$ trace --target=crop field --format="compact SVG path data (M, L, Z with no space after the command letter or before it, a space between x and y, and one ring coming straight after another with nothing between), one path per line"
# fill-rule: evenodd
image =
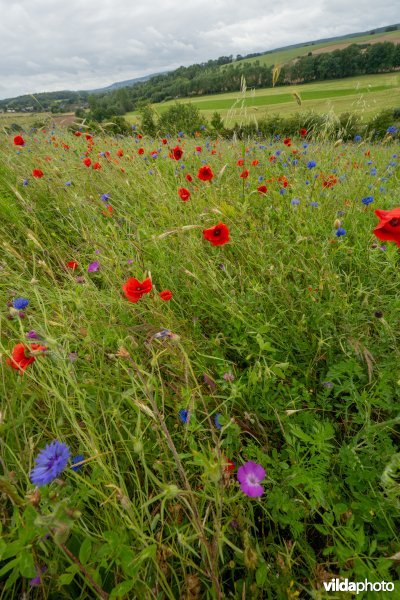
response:
M390 74L368 75L324 82L293 86L248 90L244 93L239 92L205 96L196 98L181 98L178 102L188 102L196 106L206 118L211 119L214 112L218 111L224 119L227 126L232 126L235 121L240 121L246 113L249 118L257 119L274 114L285 116L309 110L319 113L325 113L331 111L338 115L344 112L356 112L362 116L367 118L386 108L395 108L400 106L400 73L391 73ZM173 101L152 105L160 115L172 105ZM127 113L126 118L133 123L138 122L137 113ZM301 106L297 103L293 95L295 93L299 94L301 101Z
M385 582L393 593L364 592L361 599L400 597L400 416L399 277L400 219L400 123L393 123L380 143L360 137L347 143L325 141L317 131L240 141L212 139L205 128L197 137L150 139L134 128L128 137L98 135L84 127L74 133L62 127L30 129L11 135L0 132L0 447L0 598L137 600L318 599L345 597L325 590L335 580ZM369 78L371 87L397 86L396 75ZM329 84L345 91L357 83Z
M370 44L386 42L400 43L400 30L389 32L370 35L364 35L313 44L312 43L299 47L273 51L269 53L252 58L241 60L238 64L243 63L259 61L260 65L270 66L275 65L283 65L295 59L307 55L310 51L314 54L319 54L325 52L331 52L337 49L342 49L352 44ZM221 66L221 70L227 67Z

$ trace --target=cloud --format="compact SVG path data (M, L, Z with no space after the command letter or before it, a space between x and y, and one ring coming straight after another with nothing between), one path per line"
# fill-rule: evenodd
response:
M263 3L253 0L192 0L185 2L174 0L153 0L149 2L124 0L20 0L0 0L0 54L2 58L0 69L0 98L6 98L25 93L66 89L89 89L128 79L208 60L223 55L251 53L315 39L366 30L394 23L398 18L398 0L389 0L383 5L377 5L369 0L338 0L334 3L327 0L304 0L300 6L296 0L287 0L284 5L268 0Z

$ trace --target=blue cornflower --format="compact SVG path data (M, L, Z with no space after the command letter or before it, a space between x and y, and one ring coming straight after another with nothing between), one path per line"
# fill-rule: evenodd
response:
M318 207L318 202L313 201L308 204L312 207Z
M371 196L367 196L369 197L365 197L362 199L362 203L367 206L368 205L373 202L374 198Z
M40 487L52 482L66 467L70 456L70 452L68 446L64 443L54 440L41 451L35 461L36 465L34 469L31 471L30 476L32 483Z
M297 158L296 160L295 158L292 162L293 167L294 166L297 166L298 162Z
M294 205L298 205L300 204L300 200L296 198L295 198L291 200L291 204Z
M222 414L221 413L217 413L214 417L214 422L217 429L221 429L222 427L222 423L220 421L221 416L222 418Z
M261 182L265 179L265 177L261 175L258 177L258 181Z
M13 307L18 310L22 310L26 308L29 304L29 300L25 298L19 297L21 298L18 298L13 301Z
M285 188L281 188L279 191L280 195L284 195L286 194L286 190Z
M72 183L71 181L67 181L65 184L66 187L69 187L73 184Z
M307 163L307 168L310 169L315 168L316 166L316 162L312 160Z
M354 141L356 142L360 142L362 139L363 138L359 135L357 135L354 137Z
M180 409L178 413L179 418L182 422L186 424L188 422L189 418L189 411L186 409Z
M105 193L101 195L101 199L103 202L107 202L110 198L110 194Z
M370 171L370 175L375 176L377 174L377 170L376 168L372 168Z
M81 455L79 454L72 458L72 465L78 465L76 466L71 466L71 469L76 472L76 471L80 470L83 466L83 465L76 464L85 460L85 459L84 455Z
M276 156L280 156L282 152L281 150L277 150L275 153Z
M389 128L388 126L387 133L390 134L395 134L397 131L397 127L395 126L390 126Z
M24 179L23 182L23 186L25 186L29 185L29 181L26 179Z
M336 230L336 236L339 237L346 235L346 230L344 228L340 227Z
M302 147L305 149L307 149L309 145L310 144L304 143Z
M310 181L306 180L305 183L305 185L309 185L310 183Z

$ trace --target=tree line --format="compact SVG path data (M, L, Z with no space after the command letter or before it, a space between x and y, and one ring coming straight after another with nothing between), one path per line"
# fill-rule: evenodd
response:
M98 121L138 109L145 103L158 103L179 98L238 91L244 76L248 88L267 88L273 85L274 67L261 64L259 59L250 62L244 61L233 61L232 57L221 57L215 61L178 68L174 71L159 75L132 87L124 88L102 95L98 94L89 96L88 100L92 117ZM372 44L353 44L343 49L321 54L309 54L282 66L274 85L281 86L336 79L366 74L389 72L400 68L400 45L389 42Z

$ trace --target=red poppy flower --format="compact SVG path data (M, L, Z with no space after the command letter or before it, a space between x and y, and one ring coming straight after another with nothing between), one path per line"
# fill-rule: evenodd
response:
M169 290L164 290L159 293L159 297L164 301L169 301L172 297L173 295L171 291Z
M267 186L263 185L262 185L258 187L257 190L260 194L266 194L267 190Z
M26 369L26 368L36 360L36 356L34 355L27 356L27 352L34 352L38 354L47 350L46 346L43 346L39 344L31 344L29 347L24 345L23 343L18 343L13 349L12 354L12 358L7 358L7 364L11 366L14 369L18 370L20 372L21 376Z
M83 134L79 131L75 131L74 134L76 137L79 137Z
M301 128L299 132L301 137L305 137L307 134L307 129L305 128Z
M291 138L285 138L283 143L285 143L283 144L289 147L291 146Z
M190 174L186 174L186 176L185 177L188 182L192 182L193 180L192 176Z
M244 164L244 159L239 159L237 162L237 166L243 166Z
M269 157L269 162L271 162L271 163L276 161L276 156L272 155Z
M201 153L202 151L202 147L200 146L196 146L195 148L196 152L197 152Z
M91 141L93 140L93 138L90 134L86 134L86 136L85 134L86 140Z
M162 139L162 144L165 145L168 143L168 140L165 138Z
M178 146L176 146L176 147L172 149L169 155L173 160L179 160L182 158L183 154L183 150Z
M22 146L26 143L25 142L22 136L18 135L17 134L14 138L13 143L14 141L14 145L18 146Z
M245 179L247 179L249 175L249 170L245 169L240 175L240 178Z
M40 169L33 169L32 173L33 177L38 178L42 178L44 175L43 171Z
M143 295L149 293L152 289L152 282L150 278L146 279L142 282L134 278L129 278L128 280L122 287L126 297L129 301L135 303L139 301Z
M82 161L83 163L86 167L90 167L90 166L92 162L90 158L88 157L86 158Z
M118 157L120 157L124 156L124 151L121 149L119 149L116 154L117 154Z
M101 169L101 164L98 162L97 162L93 164L93 169L97 170Z
M334 175L330 175L325 179L323 180L322 185L325 188L332 188L337 183L337 179Z
M220 223L212 227L203 231L203 237L208 241L214 246L218 246L226 244L230 239L230 233L228 227L224 223Z
M204 166L200 168L197 174L197 176L200 180L205 181L211 181L214 176L214 174L212 170L208 165L204 165Z
M253 165L251 166L256 166L260 163L259 162L258 160L253 160L251 164Z
M376 216L380 219L379 223L373 231L373 232L377 238L383 241L392 241L396 243L399 248L400 246L400 208L396 208L388 211L379 209L375 210Z
M187 201L189 200L191 195L189 190L185 188L179 188L178 190L178 194L182 200L186 202Z
M142 134L137 134L137 139L142 139L143 138Z
M138 154L141 155L145 154L144 153L144 149L143 148L139 148L138 150Z
M79 266L77 262L73 260L72 260L67 263L66 264L67 268L68 268L72 270L76 270L78 267Z
M278 182L285 188L288 187L289 183L289 182L285 176L281 176L278 178Z
M226 473L229 473L235 470L235 466L234 462L229 459L226 459L226 465L224 469L225 474Z

